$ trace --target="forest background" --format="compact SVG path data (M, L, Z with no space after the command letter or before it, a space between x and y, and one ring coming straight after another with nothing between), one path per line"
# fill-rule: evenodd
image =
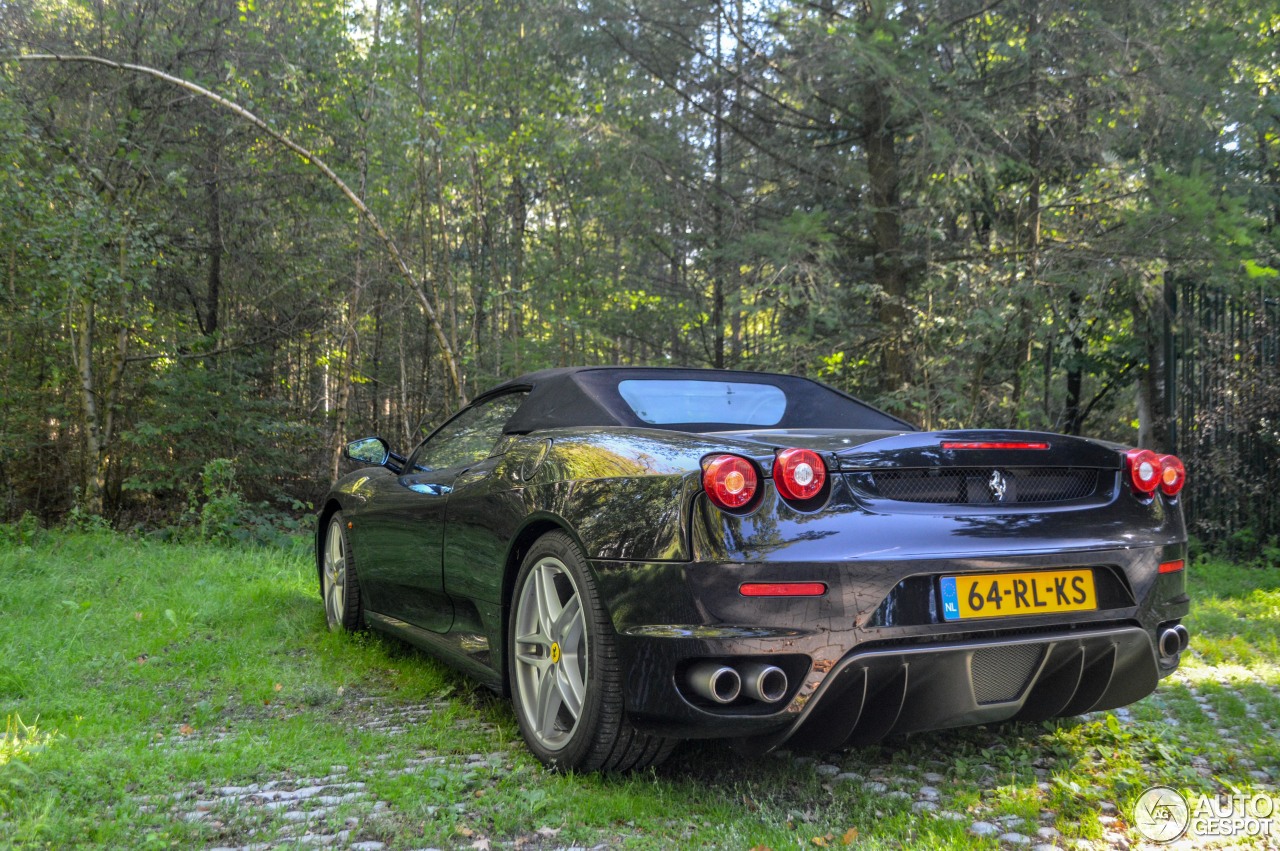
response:
M568 363L677 364L799 372L849 391L927 428L1014 427L1082 433L1181 454L1191 473L1186 499L1198 538L1252 555L1280 556L1280 4L1273 0L921 0L914 2L607 0L0 0L0 520L101 517L118 526L177 524L202 499L242 493L259 515L304 509L337 473L345 440L377 433L406 448L482 388L519 373ZM269 134L211 100L141 72L30 57L35 54L90 55L155 69L206 88L265 120ZM286 137L324 161L372 211L404 262L330 180L271 136Z

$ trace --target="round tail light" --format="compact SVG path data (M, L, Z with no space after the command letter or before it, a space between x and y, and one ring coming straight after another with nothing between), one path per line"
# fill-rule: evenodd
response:
M777 455L772 474L778 492L786 499L794 501L810 500L821 492L826 480L826 468L822 459L816 452L806 449L793 448L780 451Z
M1175 496L1181 491L1186 479L1184 464L1174 455L1165 455L1160 458L1160 489L1168 496Z
M1160 483L1162 472L1162 465L1160 456L1150 450L1140 449L1132 449L1125 454L1132 487L1139 493L1145 495L1152 495Z
M758 489L759 479L754 464L746 459L738 456L725 454L712 457L703 462L704 471L702 479L704 489L712 503L722 509L734 510L742 508L751 502Z

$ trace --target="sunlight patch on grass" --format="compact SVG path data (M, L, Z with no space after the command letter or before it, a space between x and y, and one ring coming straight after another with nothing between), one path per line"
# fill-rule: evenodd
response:
M0 737L0 767L16 759L29 759L41 752L57 737L57 731L40 730L35 721L30 724L24 723L19 715L7 715L4 733Z
M1175 675L1175 681L1198 687L1202 685L1218 683L1230 683L1236 685L1258 684L1280 686L1280 666L1267 663L1259 663L1253 667L1237 664L1206 664L1197 660L1193 655ZM1197 639L1193 638L1192 648L1194 653Z
M1209 560L1196 563L1188 572L1188 591L1193 601L1192 613L1185 622L1191 634L1191 646L1177 677L1192 685L1215 683L1280 685L1280 567L1243 567L1220 561Z
M35 721L30 724L24 723L18 715L7 715L4 732L0 737L0 814L10 810L19 797L30 790L35 775L29 764L37 756L45 751L58 735L56 731L40 729Z

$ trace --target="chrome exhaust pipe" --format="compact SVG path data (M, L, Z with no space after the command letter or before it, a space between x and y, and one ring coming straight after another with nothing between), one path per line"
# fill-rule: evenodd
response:
M747 697L764 703L771 704L778 702L785 696L788 685L788 678L784 671L776 666L761 662L751 662L741 666L740 674L742 682L742 690Z
M1178 624L1173 629L1178 635L1180 641L1179 648L1179 652L1184 651L1188 648L1190 638L1188 629L1183 624Z
M1172 657L1176 655L1180 652L1182 645L1182 640L1176 628L1167 628L1160 633L1158 644L1159 651L1162 657Z
M718 704L728 704L735 700L742 691L742 679L734 668L720 663L705 661L697 663L690 668L687 674L687 682L694 692L703 697Z

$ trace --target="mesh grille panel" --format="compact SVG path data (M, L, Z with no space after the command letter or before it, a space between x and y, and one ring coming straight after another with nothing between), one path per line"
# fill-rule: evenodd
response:
M980 468L906 469L855 473L852 477L855 486L873 496L898 501L925 503L982 504L1002 503L1011 504L1068 501L1086 498L1096 494L1099 482L1099 470L1092 468L1034 468Z
M1025 689L1031 675L1040 663L1044 648L1034 644L1023 644L1004 647L984 648L975 651L972 658L971 673L975 698L980 705L1009 702L1017 699Z

